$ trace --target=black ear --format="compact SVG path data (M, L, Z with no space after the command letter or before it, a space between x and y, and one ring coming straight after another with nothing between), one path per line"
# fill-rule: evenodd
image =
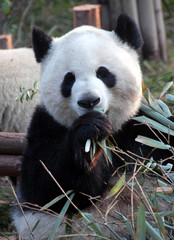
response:
M52 38L47 35L38 27L33 27L32 36L32 40L33 48L37 62L41 62L47 53L51 46Z
M114 31L122 41L123 42L125 43L126 41L132 48L136 49L142 46L143 42L141 34L136 24L133 20L133 19L129 17L129 16L125 14L121 14L118 18L117 23L117 25Z

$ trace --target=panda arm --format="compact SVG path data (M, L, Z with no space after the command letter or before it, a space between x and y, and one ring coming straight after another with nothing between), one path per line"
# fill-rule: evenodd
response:
M154 160L158 161L158 160L173 156L171 152L167 150L157 149L158 148L154 149L153 148L140 143L135 140L139 134L140 135L159 141L159 138L165 143L166 144L168 144L168 139L169 137L171 147L172 146L174 146L174 138L172 135L168 136L168 134L160 134L157 130L153 129L153 131L145 124L141 124L136 121L132 119L131 120L127 122L115 136L114 136L117 143L120 148L125 151L129 151L141 156L151 158L149 157L153 157ZM141 111L136 115L139 116L145 115L145 113ZM174 122L174 116L171 116L169 119ZM159 137L158 139L157 136Z
M61 194L62 192L40 163L40 159L43 162L59 183L65 192L69 190L73 190L76 192L82 192L93 197L96 196L101 195L105 188L109 177L109 169L106 165L106 161L101 157L99 160L97 165L90 171L87 167L89 159L89 154L85 153L84 148L84 143L88 138L95 139L101 139L111 131L111 126L107 127L108 122L102 115L97 113L97 117L92 114L88 114L77 119L71 127L70 129L65 128L53 120L43 107L38 107L35 112L28 133L28 143L23 160L21 176L21 184L22 200L27 202L36 203L42 206ZM83 203L80 203L80 208L89 205L89 201L86 201L84 196L79 197L77 193L74 200L78 207L79 204L79 198L83 199ZM56 209L60 210L64 203L62 200L62 204L58 204ZM89 119L90 121L93 124L89 124Z

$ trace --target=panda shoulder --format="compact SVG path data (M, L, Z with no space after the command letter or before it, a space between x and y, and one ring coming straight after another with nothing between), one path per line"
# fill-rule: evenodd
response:
M44 106L42 105L38 105L35 110L28 129L27 137L28 141L39 141L39 142L46 139L47 138L48 140L50 136L56 136L57 133L57 137L67 130L67 129L56 121L54 119L48 112Z

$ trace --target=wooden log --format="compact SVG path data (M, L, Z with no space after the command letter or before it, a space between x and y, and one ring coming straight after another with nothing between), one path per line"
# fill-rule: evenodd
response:
M22 155L24 148L27 142L26 137L27 136L23 133L18 133L4 132L0 132L0 154L17 155Z
M20 175L21 165L22 160L22 156L12 155L0 155L0 176L16 176Z
M12 35L8 34L4 35L0 35L0 49L12 49L13 48L12 39Z
M82 5L73 7L73 26L76 27L84 25L91 25L97 27L97 28L101 28L100 13L100 5L98 4L86 4Z

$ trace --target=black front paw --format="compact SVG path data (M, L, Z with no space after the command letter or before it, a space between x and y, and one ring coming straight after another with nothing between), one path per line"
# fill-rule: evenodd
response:
M94 142L99 141L100 141L107 138L108 136L112 135L112 124L102 113L95 111L91 111L80 117L74 122L70 130L70 139L72 146L75 156L75 161L78 166L78 167L85 168L88 166L91 160L90 158L90 154L85 152L85 145L87 140L89 139Z
M112 134L112 124L102 113L95 111L91 111L80 117L74 122L71 128L71 132L72 132L74 136L74 140L75 140L83 144L85 143L87 139L90 139L94 141L100 141L106 138Z

